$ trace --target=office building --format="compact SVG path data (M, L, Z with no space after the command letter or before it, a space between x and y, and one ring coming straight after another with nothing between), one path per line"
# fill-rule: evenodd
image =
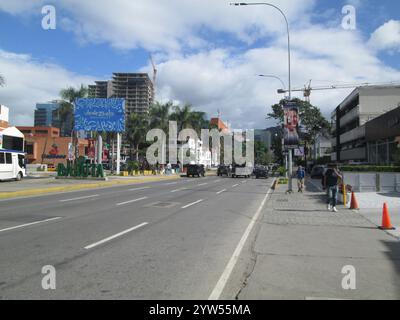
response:
M331 136L330 138L329 130L319 132L315 138L315 142L314 143L311 147L312 155L313 159L316 160L323 158L327 158L331 157L332 147Z
M368 163L376 165L385 165L400 164L400 107L397 108L382 115L369 122L365 125L367 147Z
M55 101L51 102L45 103L37 103L36 105L36 109L34 113L34 125L37 126L52 126L59 127L59 117L58 110L60 106L59 102Z
M332 161L343 162L349 162L368 163L366 132L366 123L393 109L397 108L400 104L400 86L372 86L358 87L339 105L331 115L332 121L332 144L333 152L331 156Z

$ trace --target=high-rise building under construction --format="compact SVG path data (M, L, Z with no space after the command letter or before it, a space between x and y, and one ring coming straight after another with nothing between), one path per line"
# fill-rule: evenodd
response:
M113 78L109 81L97 81L95 85L89 85L89 97L94 98L124 98L126 102L126 112L128 117L132 113L147 113L154 101L154 86L147 73L113 73Z

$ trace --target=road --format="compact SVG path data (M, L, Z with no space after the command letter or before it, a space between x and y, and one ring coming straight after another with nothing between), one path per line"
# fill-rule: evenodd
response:
M248 234L251 230L252 219L259 213L267 197L272 180L236 179L210 177L200 179L182 178L176 181L167 181L120 186L97 190L90 190L30 198L0 201L0 299L208 299L212 293L217 298L228 285L224 285L230 278L229 268L237 266L234 254L240 253L240 247L246 243ZM56 271L56 290L43 290L42 285L42 266L53 265ZM223 295L234 298L234 292ZM247 264L244 258L239 263Z

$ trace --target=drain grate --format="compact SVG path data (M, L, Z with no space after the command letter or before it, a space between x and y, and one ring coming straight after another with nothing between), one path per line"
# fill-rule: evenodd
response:
M176 206L180 204L179 203L171 202L154 202L156 203L152 203L145 206L146 207L163 208L171 208Z

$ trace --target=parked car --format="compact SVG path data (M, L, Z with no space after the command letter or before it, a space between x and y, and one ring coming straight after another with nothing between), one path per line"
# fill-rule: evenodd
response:
M268 178L269 176L269 171L268 167L264 166L257 166L254 170L254 174L256 178L256 179L263 178Z
M314 179L322 179L323 176L325 171L325 167L323 166L314 166L311 171L311 178Z
M221 166L218 166L217 172L217 176L221 176L225 175L228 176L229 174L229 167L224 165L219 165Z
M191 164L187 166L187 177L196 177L194 176L201 177L205 177L205 170L204 165Z

